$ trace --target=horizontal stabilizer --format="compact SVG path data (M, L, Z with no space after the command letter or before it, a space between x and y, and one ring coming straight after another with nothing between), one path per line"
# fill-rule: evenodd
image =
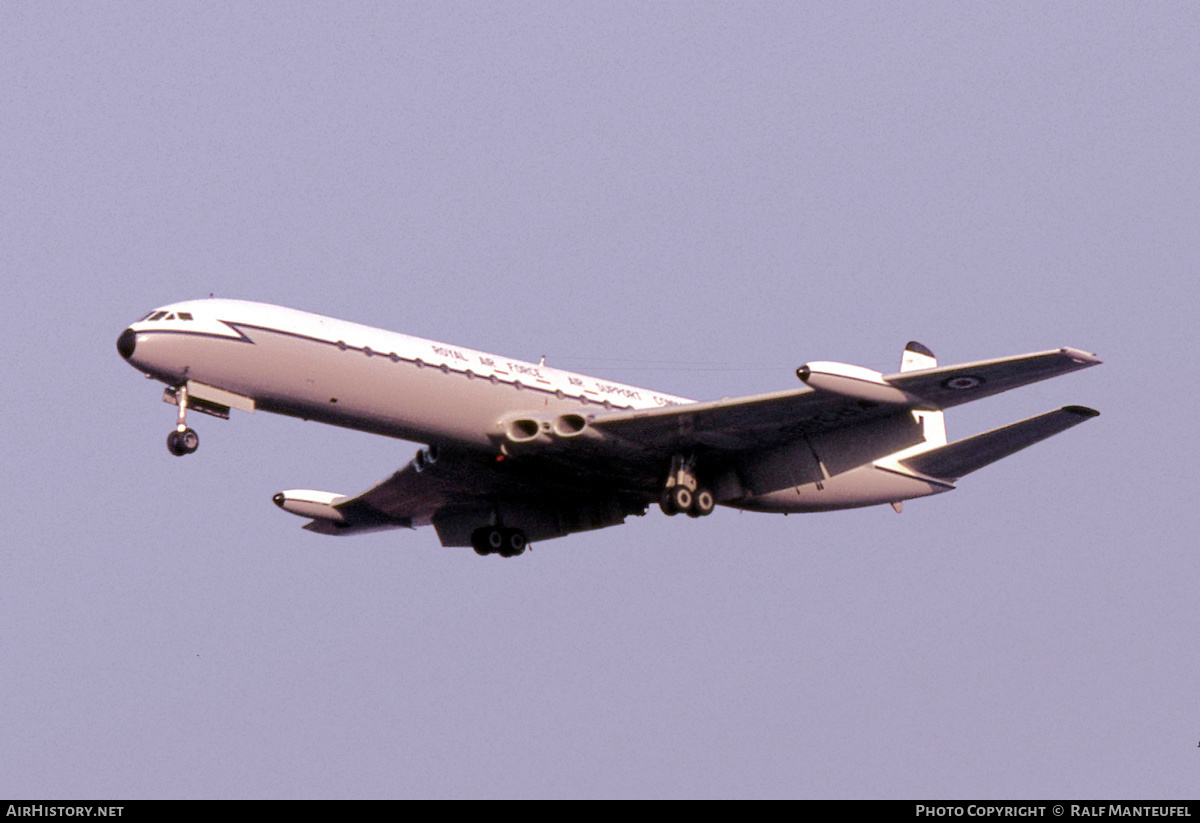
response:
M1098 411L1080 406L1069 406L940 447L902 460L904 466L931 477L952 481L1038 442L1098 415Z

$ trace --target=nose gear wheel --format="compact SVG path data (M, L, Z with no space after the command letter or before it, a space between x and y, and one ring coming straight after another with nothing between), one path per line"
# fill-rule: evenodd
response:
M167 447L172 455L181 456L193 453L198 449L199 439L197 433L187 426L186 419L188 407L188 395L187 384L185 383L176 388L175 393L176 402L178 409L177 425L174 431L170 432L167 438Z
M195 452L198 447L199 439L197 433L190 428L186 428L182 431L174 431L170 432L167 438L167 446L169 451L176 456L181 456Z

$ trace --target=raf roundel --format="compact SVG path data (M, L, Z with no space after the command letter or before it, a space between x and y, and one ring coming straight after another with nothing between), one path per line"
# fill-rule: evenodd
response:
M973 388L985 382L983 378L971 375L961 375L946 380L943 384L944 387L955 390L964 390Z

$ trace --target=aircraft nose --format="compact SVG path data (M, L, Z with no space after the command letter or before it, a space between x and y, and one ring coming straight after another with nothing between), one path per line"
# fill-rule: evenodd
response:
M127 328L120 335L117 342L117 348L122 357L127 360L131 358L136 348L136 333L131 329Z

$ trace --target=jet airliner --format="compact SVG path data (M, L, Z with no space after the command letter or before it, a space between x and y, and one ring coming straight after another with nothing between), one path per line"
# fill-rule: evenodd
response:
M1074 404L959 441L947 442L944 409L1100 363L1095 355L1071 347L941 368L929 348L910 341L894 375L830 361L809 362L795 370L801 385L771 393L703 402L273 305L226 299L203 299L166 305L143 316L119 335L117 350L133 367L165 384L163 400L177 407L176 425L167 438L168 450L179 457L196 451L200 440L186 418L190 410L227 419L231 411L278 413L424 444L407 466L357 496L303 489L279 491L272 499L281 509L308 519L305 529L330 536L431 525L445 546L470 546L480 554L519 555L528 543L616 525L656 504L668 515L708 516L716 505L765 512L813 512L888 503L899 512L904 500L950 491L964 475L1095 416L1097 411Z

